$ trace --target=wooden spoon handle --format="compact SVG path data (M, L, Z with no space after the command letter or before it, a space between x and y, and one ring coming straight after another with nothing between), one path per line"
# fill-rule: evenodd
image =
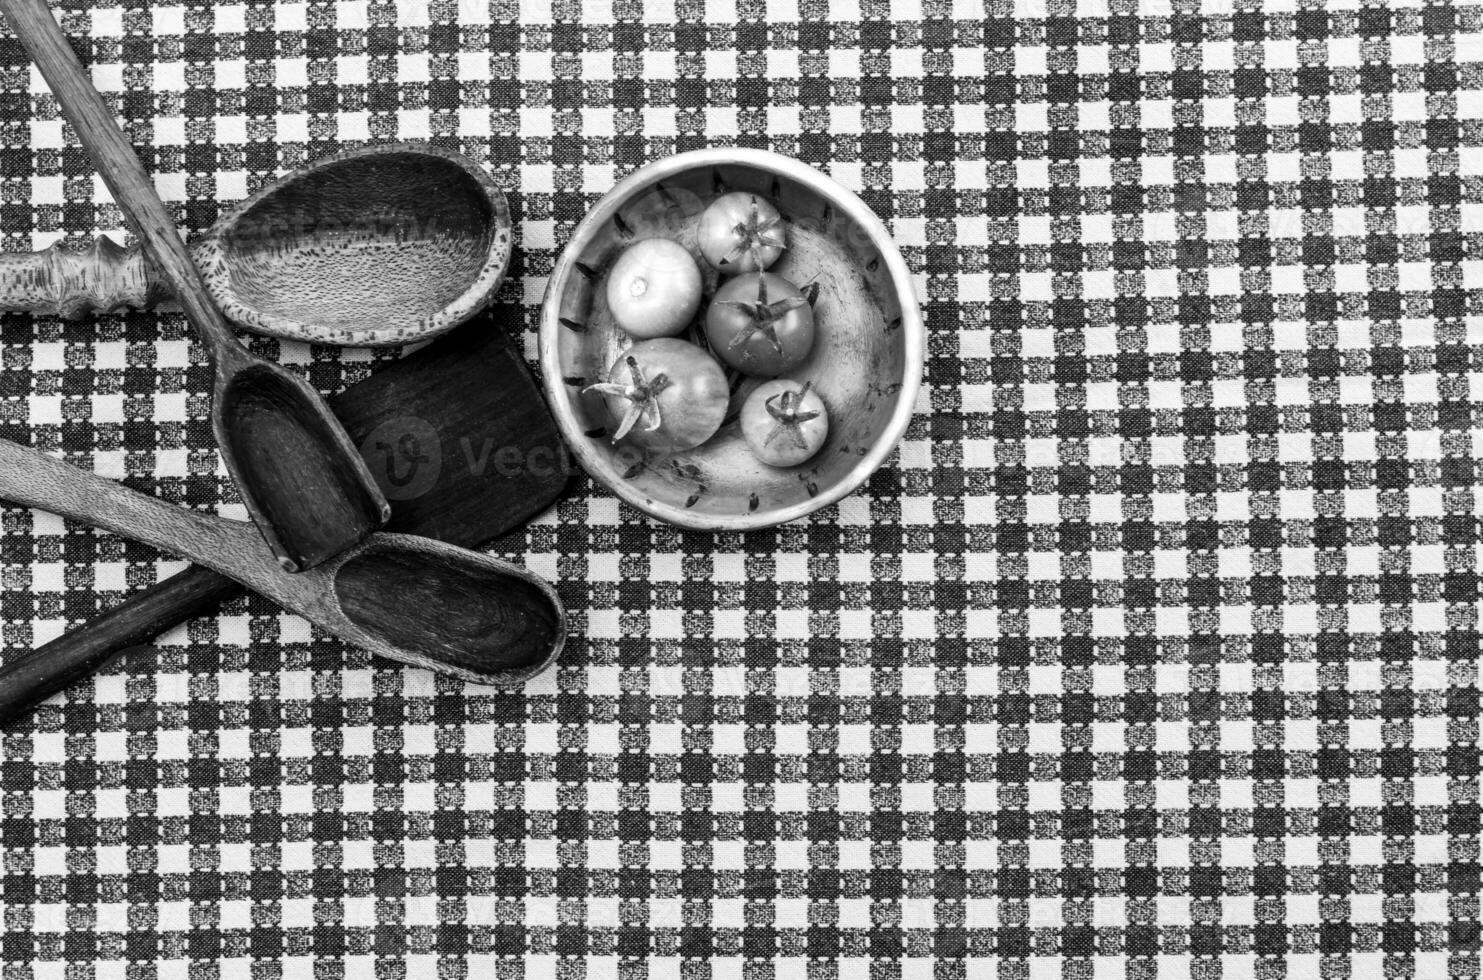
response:
M45 0L0 0L0 8L52 91L125 216L166 283L172 287L184 311L216 357L238 346L230 328L211 301L187 250L143 166L55 20Z
M277 576L277 564L250 524L226 520L170 504L16 443L0 439L0 499L43 510L95 526L223 572Z
M62 248L60 242L38 252L0 253L0 311L62 316L71 320L128 309L153 309L168 293L147 264L138 245L121 246L106 236L98 236L89 248L79 251Z
M242 587L227 577L198 566L193 566L136 594L61 637L7 661L0 671L0 727L7 724L79 680L99 670L133 646L144 643L184 620L208 612L225 600L243 592Z

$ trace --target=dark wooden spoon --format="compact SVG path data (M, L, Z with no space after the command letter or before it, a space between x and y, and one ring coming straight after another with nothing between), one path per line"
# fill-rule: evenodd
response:
M507 338L509 324L487 313L403 359L385 365L328 401L364 455L394 508L387 530L436 538L463 547L479 547L520 526L555 502L575 475L555 423L523 359ZM51 696L100 669L131 648L242 593L241 585L207 568L194 565L128 596L39 647L8 656L0 667L0 727L11 723ZM509 661L485 664L486 670L517 670L531 664ZM408 465L408 454L419 463L417 470Z
M234 579L350 643L385 657L484 683L503 683L528 677L544 669L561 650L566 634L565 612L552 585L528 570L451 544L406 534L380 533L300 574L285 574L248 524L188 510L133 490L16 443L0 439L0 498L72 518L184 557ZM513 670L493 665L522 664Z
M311 568L360 541L389 518L390 508L345 432L314 389L300 377L243 349L211 300L197 270L144 169L43 0L0 0L10 25L38 67L135 232L210 353L215 372L212 412L213 431L223 458L251 516L281 566L290 572ZM204 271L209 276L225 274L214 266Z

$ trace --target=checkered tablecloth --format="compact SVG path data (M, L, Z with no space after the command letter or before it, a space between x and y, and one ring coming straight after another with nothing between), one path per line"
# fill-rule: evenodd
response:
M184 227L202 232L222 208L287 170L349 144L424 138L475 157L511 195L522 245L499 299L533 360L537 305L558 248L594 199L643 161L716 143L757 145L804 158L860 192L893 229L917 280L931 336L926 385L901 453L859 494L805 522L748 536L685 533L649 521L589 484L500 549L559 583L575 628L561 668L517 691L477 688L368 658L255 598L193 623L2 734L0 977L6 980L204 980L576 978L711 980L1093 980L1097 978L1477 978L1480 969L1479 468L1474 447L1483 372L1483 7L1473 3L1180 0L444 0L179 3L58 4ZM1 317L0 432L170 499L238 515L207 425L208 368L179 316L130 315L81 324ZM0 34L0 244L15 251L119 230L121 220L14 38ZM153 551L22 509L3 510L3 655L13 656L181 566ZM389 356L258 340L254 344L335 391Z

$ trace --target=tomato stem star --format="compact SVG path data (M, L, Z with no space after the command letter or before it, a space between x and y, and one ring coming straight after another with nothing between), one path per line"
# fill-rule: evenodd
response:
M780 357L785 353L777 334L777 323L790 312L807 305L806 299L801 296L793 296L769 304L767 288L767 275L758 276L758 294L755 302L720 300L721 305L739 310L747 316L749 322L737 332L728 345L728 349L734 351L747 345L755 335L762 334ZM742 354L750 361L751 351L746 349Z
M613 434L613 441L617 442L626 436L642 418L645 423L645 430L652 432L662 424L658 395L670 386L670 380L664 372L658 373L651 380L646 378L636 358L629 354L624 362L629 371L631 383L625 384L611 381L592 385L584 389L584 393L593 392L626 399L629 403L619 427Z
M781 233L781 219L777 214L764 220L756 195L750 198L749 214L746 220L735 225L732 230L739 240L737 244L720 260L719 265L729 266L748 254L757 270L765 268L766 264L762 258L762 250L768 247L782 249L787 247Z
M796 391L785 391L768 399L765 404L767 411L778 424L772 429L763 444L768 446L781 434L786 432L797 449L808 451L808 444L801 431L802 423L818 418L820 411L805 412L801 410L804 398L812 386L812 381L808 381Z

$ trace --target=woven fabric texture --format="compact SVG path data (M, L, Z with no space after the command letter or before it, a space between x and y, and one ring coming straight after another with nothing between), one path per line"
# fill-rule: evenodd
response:
M856 495L798 524L744 536L686 533L649 521L590 483L495 549L558 582L574 631L559 668L516 691L475 687L368 658L255 598L177 630L0 735L0 976L7 980L184 980L558 978L733 980L1469 977L1480 975L1478 371L1483 371L1483 6L1471 3L1178 0L629 0L246 3L60 3L56 7L184 228L201 234L224 207L292 168L349 145L421 138L471 155L510 193L521 245L496 305L534 358L537 305L560 245L597 197L642 162L715 143L765 147L805 159L860 193L891 227L916 278L930 335L926 383L901 451ZM243 516L210 439L207 364L179 315L136 314L80 323L18 315L0 317L0 433L182 504ZM122 231L120 217L14 37L0 31L0 246L21 251ZM182 566L171 558L38 512L3 510L3 656L15 656ZM394 356L257 339L251 344L334 392Z

